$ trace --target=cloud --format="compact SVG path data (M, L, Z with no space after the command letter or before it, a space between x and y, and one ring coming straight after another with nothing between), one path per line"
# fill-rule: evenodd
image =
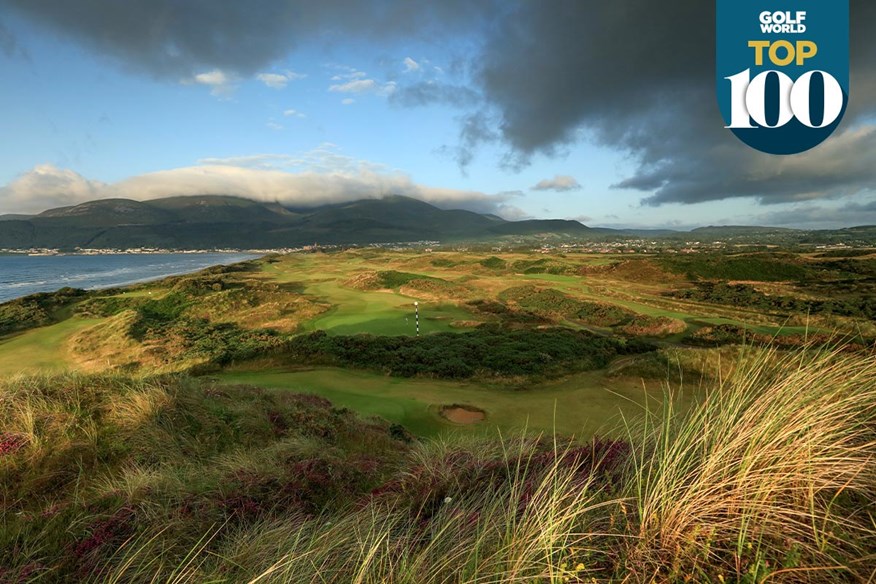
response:
M310 150L295 154L286 154L264 153L243 156L227 157L215 157L200 159L199 164L210 166L234 166L248 168L268 170L292 170L325 173L339 172L348 173L355 173L365 170L376 173L383 173L387 171L387 167L381 164L354 158L343 154L338 146L329 142L325 142Z
M294 109L288 109L283 112L283 116L286 117L293 117L300 118L302 119L307 117L306 115Z
M287 71L281 74L277 73L261 73L256 76L256 78L270 88L277 89L282 89L286 87L290 81L306 78L306 75L296 73L292 71Z
M867 200L862 197L855 197L850 201L840 205L830 204L802 203L782 206L783 208L769 211L761 214L744 217L744 221L755 224L806 229L824 229L841 228L853 225L876 225L876 200Z
M404 68L404 72L407 73L413 72L419 70L421 67L419 63L410 57L406 57L403 61Z
M329 91L333 92L348 93L365 93L375 91L377 87L377 82L372 79L359 79L340 84L334 84L329 87Z
M366 73L350 66L338 64L329 64L325 66L331 70L338 71L336 74L332 75L331 80L334 81L350 80L359 79L367 77Z
M223 85L230 83L230 78L223 72L219 70L214 70L212 71L198 74L194 76L193 80L197 83L214 86Z
M272 130L277 131L281 131L286 128L283 125L276 122L272 120L271 120L266 123L266 127L267 127Z
M499 1L473 2L462 0L388 2L381 0L259 0L256 5L240 2L205 2L201 0L92 0L80 2L65 0L0 0L3 10L15 10L20 15L84 44L98 54L121 62L126 66L170 79L187 78L202 70L220 69L247 78L286 56L297 46L306 42L330 43L338 39L363 38L385 42L389 39L411 38L426 41L444 36L447 30L471 31L492 14Z
M544 179L540 181L530 189L537 191L546 191L567 192L581 189L581 186L574 177L565 175L557 175L552 179Z
M643 192L647 204L691 203L736 197L754 197L764 203L809 198L845 197L876 185L876 167L872 161L876 138L871 131L876 105L876 3L869 0L851 0L852 38L852 102L840 135L807 154L783 159L752 151L725 130L715 103L714 3L692 0L658 3L647 0L616 0L612 2L557 0L547 8L539 3L521 2L508 11L485 41L476 80L488 106L481 106L484 134L468 133L466 142L461 139L459 161L469 161L480 144L495 142L495 134L510 149L505 159L513 166L526 164L534 154L553 156L585 136L597 143L628 154L634 165L633 173L616 186Z
M289 81L285 75L270 73L262 73L257 75L257 79L263 83L268 87L276 89L281 89L286 87Z
M466 209L478 212L516 216L520 211L508 202L515 198L515 193L488 194L476 191L441 188L418 184L407 174L388 170L381 165L353 159L339 154L333 145L324 145L298 156L263 154L221 159L204 159L208 164L149 173L111 184L88 180L72 171L59 169L49 165L39 166L0 189L0 212L37 212L49 208L76 204L95 199L120 198L143 200L172 196L223 194L265 201L277 201L292 206L306 207L364 199L373 199L391 195L405 195L447 209Z
M9 212L34 213L51 208L76 204L102 197L106 184L86 179L74 171L58 168L50 164L36 165L32 170L20 175L6 186L0 187L0 208Z
M356 79L343 83L330 85L329 92L343 93L364 94L373 94L385 97L392 95L396 90L397 84L392 81L381 84L373 79Z
M538 155L554 156L584 137L628 156L634 170L616 186L640 191L647 204L689 203L737 197L756 198L765 203L808 198L846 197L876 185L876 165L866 163L874 143L868 129L876 115L876 1L851 0L852 101L840 134L806 156L806 168L750 150L724 129L714 101L714 3L702 0L676 0L667 4L648 0L553 0L549 3L524 1L416 0L259 0L257 11L245 3L192 0L88 0L0 0L0 6L84 44L96 53L163 79L188 79L217 70L229 76L231 83L208 83L219 96L233 89L235 79L248 78L269 68L302 44L364 40L395 50L409 39L446 42L471 48L466 57L447 64L448 74L461 70L471 75L456 87L381 83L354 69L337 69L331 91L353 95L372 94L388 96L400 106L443 104L460 108L458 144L445 149L464 167L483 146L500 143L508 149L502 164L515 169ZM13 46L0 31L0 51ZM850 158L834 159L839 146Z
M232 166L259 169L281 169L299 167L308 163L304 156L297 156L285 154L255 154L251 155L230 157L212 157L199 159L197 163L208 166Z
M355 103L355 99L351 98L346 98L341 101L342 105L348 106L353 104Z
M209 86L213 95L220 97L227 97L235 91L237 87L237 83L236 79L219 69L216 69L211 71L199 73L188 79L183 80L183 84L197 84Z
M567 218L570 220L576 221L583 224L587 224L589 222L593 220L593 218L589 216L583 215L580 215L576 216Z
M13 33L0 21L0 51L6 56L10 58L18 56L29 60L29 54L24 47L21 46Z
M788 157L776 157L760 154L745 148L714 148L697 154L696 164L707 165L708 169L688 168L683 176L679 163L656 165L651 168L640 168L637 175L620 183L619 187L651 191L655 194L643 199L646 205L656 206L665 203L691 203L733 197L756 197L764 204L774 204L792 201L846 197L872 190L876 184L876 170L873 163L873 154L876 150L876 125L861 125L840 131L818 148L802 154Z
M399 87L392 95L390 101L394 105L405 107L419 107L437 104L460 108L473 106L479 102L481 98L477 91L465 85L440 83L433 80L429 80Z
M393 81L390 81L385 83L377 89L376 94L384 97L388 97L392 95L396 92L397 88L397 83Z

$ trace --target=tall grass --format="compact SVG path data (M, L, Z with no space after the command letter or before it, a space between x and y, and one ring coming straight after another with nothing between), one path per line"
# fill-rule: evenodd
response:
M619 487L592 473L585 478L561 451L542 469L525 464L536 456L531 443L519 441L516 448L502 452L508 480L492 490L445 489L447 501L433 517L376 501L330 525L320 521L297 528L276 524L242 534L248 558L268 539L272 557L282 551L280 558L253 578L253 582L483 583L623 581L628 582L872 582L876 576L876 537L873 504L876 488L876 360L836 351L781 353L752 349L725 378L688 412L674 411L669 400L665 411L629 433L633 447ZM441 469L434 444L418 454L421 464ZM489 445L483 445L480 465L494 458Z
M723 578L741 582L785 579L789 581L873 580L876 563L873 519L876 482L876 360L845 354L838 350L782 354L769 350L751 353L741 360L731 377L720 383L699 405L685 414L670 411L647 429L634 454L629 486L637 508L637 528L628 551L628 567L638 581L691 575L695 580Z
M447 438L413 445L378 487L345 491L332 509L315 514L259 490L264 511L248 517L232 514L199 531L182 523L195 520L161 507L190 499L195 462L168 474L166 467L127 466L77 490L82 500L112 491L129 508L133 503L143 524L101 557L102 564L79 579L96 582L170 582L335 583L380 584L666 582L876 582L876 357L835 350L774 351L753 348L691 408L678 412L668 399L664 409L627 428L625 439L581 442L558 438ZM239 476L258 477L272 472L296 451L285 437L258 450L203 459L203 474L214 481L231 475L214 469L226 465ZM141 390L111 400L116 425L168 407L167 398ZM46 424L44 414L15 414L21 429ZM51 566L36 544L21 549ZM0 573L0 581L20 579L20 570ZM200 484L208 498L225 486ZM328 477L354 462L337 460ZM49 582L57 574L45 569L36 576ZM52 411L52 399L46 398L39 411ZM316 449L337 447L310 439ZM19 536L40 542L40 532Z
M250 581L255 582L390 582L411 584L429 582L512 582L546 578L558 582L564 573L573 574L567 557L572 546L581 545L586 537L581 531L589 515L595 516L600 504L589 479L581 479L571 466L551 464L542 472L526 467L531 451L503 469L503 478L491 490L443 491L452 494L438 500L436 505L409 505L409 500L377 501L330 524L324 521L312 522L302 529L290 531L282 524L243 535L247 552L261 548L265 539L273 542L268 548L282 552L269 566Z

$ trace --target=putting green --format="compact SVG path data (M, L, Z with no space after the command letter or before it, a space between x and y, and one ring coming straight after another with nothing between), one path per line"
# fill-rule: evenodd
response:
M387 291L367 291L352 289L341 286L335 281L326 281L310 284L307 288L307 293L330 302L333 308L306 324L304 330L322 330L335 335L349 335L363 333L379 335L412 335L416 332L414 298ZM420 334L440 332L458 332L465 330L451 325L454 321L474 319L471 313L454 304L420 301Z
M658 411L664 397L662 389L655 386L645 388L640 381L605 379L602 372L593 372L539 384L523 390L480 383L398 378L383 376L367 372L345 370L334 368L321 368L309 370L236 371L219 374L218 379L223 383L247 384L270 388L281 388L320 395L332 401L335 405L346 407L365 415L375 415L401 424L419 436L432 436L445 432L496 432L517 432L524 428L531 432L573 434L584 438L597 434L603 435L618 431L622 425L622 416L631 419L641 418L646 401L653 411ZM465 427L452 424L439 415L440 406L451 404L473 405L487 412L487 419L483 422Z

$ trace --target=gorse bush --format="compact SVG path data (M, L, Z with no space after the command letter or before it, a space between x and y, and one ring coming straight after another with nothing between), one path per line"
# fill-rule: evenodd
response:
M696 282L696 288L672 292L671 296L683 299L740 307L747 307L787 314L830 314L871 319L876 315L876 298L869 296L854 296L850 298L835 298L828 300L815 300L777 295L767 295L746 284L730 284L722 282Z
M38 293L0 304L0 336L31 328L53 324L63 319L58 314L70 305L86 296L87 292L80 289L66 287L52 293Z
M684 275L691 280L703 279L716 280L772 281L799 281L818 276L818 271L802 263L792 256L765 254L738 256L729 256L718 254L707 255L697 254L692 256L660 257L659 264L671 272Z
M183 294L174 292L157 299L147 301L140 304L135 308L138 317L132 325L130 333L133 338L141 340L151 331L159 330L177 321L190 302Z
M507 261L495 256L490 257L479 261L479 264L484 267L491 269L499 270L507 268Z
M668 582L873 582L876 545L876 357L838 351L747 349L733 368L687 410L677 412L668 398L664 410L627 425L614 439L582 442L558 437L453 436L409 445L384 425L359 420L316 397L199 383L183 377L141 382L117 378L67 378L18 381L6 384L0 408L4 431L0 444L4 497L0 581L360 583L364 584Z
M522 286L508 289L499 294L499 299L508 301L525 310L544 316L557 317L580 321L591 325L607 327L616 325L634 318L636 314L608 303L582 301L556 290L547 288L538 288L534 286Z
M382 288L392 289L401 287L415 280L421 280L438 279L423 275L396 271L381 271L376 274L379 285Z
M286 346L286 353L283 358L296 363L324 363L379 370L388 374L405 377L424 376L443 378L551 376L603 368L618 355L642 353L654 350L653 346L639 341L604 338L585 331L577 331L563 328L511 330L497 327L481 327L469 333L441 333L420 337L386 337L367 335L345 336L330 336L321 331L291 339Z

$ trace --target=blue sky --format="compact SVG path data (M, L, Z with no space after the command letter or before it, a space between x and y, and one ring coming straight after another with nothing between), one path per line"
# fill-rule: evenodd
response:
M833 228L876 220L872 191L857 185L768 198L777 189L770 183L760 192L659 200L661 181L650 187L629 180L640 176L651 151L622 139L610 138L601 119L590 123L584 113L564 126L562 137L528 149L514 133L506 98L486 81L493 22L489 17L456 34L375 38L369 34L345 35L343 25L329 27L279 49L280 56L245 67L196 59L172 73L113 50L115 46L23 11L8 10L0 18L1 42L0 131L5 138L0 147L0 213L25 212L107 196L142 198L223 188L236 194L308 204L400 192L444 206L496 212L510 218L533 217L576 218L590 225L688 228L708 224L767 224ZM850 124L847 141L871 139L869 123ZM472 141L464 129L471 121L492 120ZM528 69L522 65L512 81L525 89ZM635 125L635 115L617 122ZM436 92L418 100L416 91ZM723 124L716 112L712 123L719 128ZM818 162L833 155L827 147ZM569 78L585 74L566 69ZM691 160L691 167L712 162Z

